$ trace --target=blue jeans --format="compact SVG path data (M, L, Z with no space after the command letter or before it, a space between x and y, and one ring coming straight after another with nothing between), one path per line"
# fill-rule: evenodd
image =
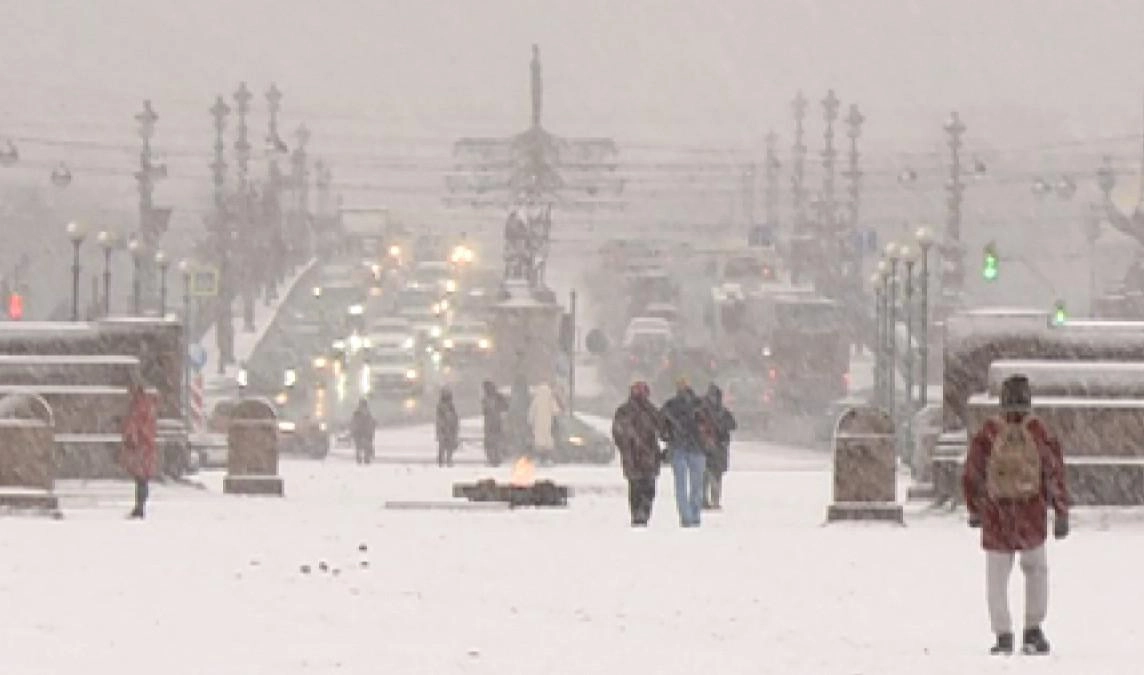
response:
M706 457L704 453L676 448L672 452L672 467L674 476L676 501L681 523L685 526L700 524L700 512L702 505Z

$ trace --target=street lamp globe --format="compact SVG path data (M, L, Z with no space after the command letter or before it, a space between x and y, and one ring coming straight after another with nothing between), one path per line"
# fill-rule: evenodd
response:
M133 238L128 241L127 248L130 254L134 257L138 258L142 253L142 243L137 239Z
M878 262L876 267L877 273L884 280L889 274L890 269L889 264L884 258Z
M114 245L114 237L110 231L102 230L96 235L97 242L103 249L111 249Z
M891 241L885 245L884 252L885 257L891 261L896 261L899 257L899 245L895 242Z
M885 280L885 276L879 271L874 273L870 276L869 282L872 287L877 287L881 285Z
M190 260L184 258L180 260L176 267L181 274L185 275L189 274L191 270L191 264Z
M918 256L916 249L907 243L903 243L898 248L898 254L901 260L908 263L916 262Z
M154 259L155 264L161 269L166 269L169 265L169 259L167 255L164 251L161 250L156 252Z
M924 226L919 226L914 234L918 244L921 248L923 252L929 248L934 242L934 234L931 228Z
M82 242L86 235L84 228L79 223L72 221L67 224L66 229L67 235L71 241L77 243Z

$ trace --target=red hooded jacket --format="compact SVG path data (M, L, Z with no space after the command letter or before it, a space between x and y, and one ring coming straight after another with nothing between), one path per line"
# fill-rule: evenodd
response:
M1067 515L1069 504L1062 450L1058 441L1039 418L1031 417L1028 428L1041 454L1042 488L1039 495L1025 500L993 500L986 492L986 475L989 457L1001 427L996 419L989 419L971 441L963 476L964 497L971 519L979 519L982 527L982 547L990 551L1007 552L1032 549L1044 544L1048 533L1047 510L1052 507L1057 516Z
M157 422L156 405L153 396L140 389L132 391L128 412L123 425L121 450L119 459L122 466L134 479L151 479L156 475L157 463Z

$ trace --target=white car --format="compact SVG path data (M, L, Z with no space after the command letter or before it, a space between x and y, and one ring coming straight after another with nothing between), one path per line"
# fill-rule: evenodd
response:
M626 348L631 345L637 334L656 334L662 336L670 342L673 334L670 323L665 319L657 317L636 317L631 320L625 332L623 344Z
M424 375L416 355L410 351L402 349L374 349L370 355L369 368L371 380L371 393L383 395L394 394L420 396L424 390Z
M388 317L374 320L370 325L366 337L371 348L378 349L396 349L413 350L416 345L416 338L414 329L409 319L404 317Z
M441 345L447 355L454 359L476 358L483 357L491 353L493 345L488 325L483 321L463 320L458 320L451 325L441 341Z

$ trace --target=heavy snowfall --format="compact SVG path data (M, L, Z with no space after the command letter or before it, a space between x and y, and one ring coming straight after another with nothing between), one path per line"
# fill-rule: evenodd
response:
M912 0L889 3L693 1L327 3L115 2L12 3L0 36L0 462L0 673L60 675L75 673L738 673L879 674L1010 672L1124 674L1141 673L1138 562L1144 551L1144 237L1143 7L1127 4Z

